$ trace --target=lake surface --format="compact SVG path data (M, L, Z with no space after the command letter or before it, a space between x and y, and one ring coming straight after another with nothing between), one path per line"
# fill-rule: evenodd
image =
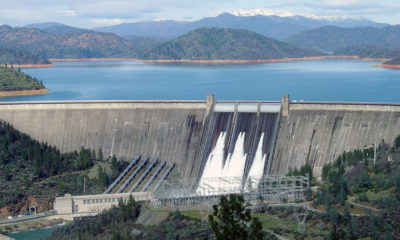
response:
M282 94L290 94L292 100L333 101L400 102L400 71L373 67L378 62L351 60L343 60L330 59L320 60L278 63L225 65L161 64L155 64L130 61L110 62L75 62L57 63L54 68L31 69L23 69L23 71L43 81L47 88L51 90L50 94L39 96L16 97L0 99L2 101L82 100L143 100L150 99L173 100L204 100L207 93L214 93L217 100L280 100Z

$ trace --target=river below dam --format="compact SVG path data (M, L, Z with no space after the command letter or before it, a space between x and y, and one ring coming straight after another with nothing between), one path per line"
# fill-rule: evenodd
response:
M150 99L171 100L204 100L207 93L214 93L217 100L280 100L282 94L290 94L292 100L317 101L355 101L378 102L400 102L400 71L375 67L371 67L381 62L355 60L326 59L305 61L273 63L243 64L186 64L178 63L160 64L131 61L83 62L57 62L54 68L23 69L23 71L43 81L45 85L52 92L46 95L2 98L1 101L42 101L65 100L146 100Z
M46 238L50 236L52 232L53 231L58 228L64 226L69 223L64 222L62 223L40 229L35 229L24 231L9 234L5 235L8 236L16 240L29 240Z

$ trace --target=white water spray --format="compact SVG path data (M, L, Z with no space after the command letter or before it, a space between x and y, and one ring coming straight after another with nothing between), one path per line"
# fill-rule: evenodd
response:
M263 154L262 150L264 137L264 133L262 133L257 148L252 165L251 166L246 183L246 187L248 191L249 191L253 190L248 188L251 186L251 188L255 188L258 186L261 176L263 175L264 167L266 159L266 154Z

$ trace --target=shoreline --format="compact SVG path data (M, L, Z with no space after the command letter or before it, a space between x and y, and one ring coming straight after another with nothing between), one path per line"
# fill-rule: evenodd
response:
M29 231L49 228L60 225L65 225L66 221L58 219L51 220L49 219L32 219L34 220L29 220L27 221L9 224L1 225L0 229L2 229L5 234L12 234Z
M387 61L391 59L383 58L373 58L354 56L313 56L309 57L290 58L268 59L249 59L245 60L235 59L224 59L204 60L182 59L156 59L152 60L133 58L79 58L57 59L49 59L49 61L56 62L79 62L86 61L91 62L114 61L135 61L149 63L186 63L205 64L236 63L234 64L253 63L271 63L280 62L303 61L309 60L332 59L349 59L371 61Z
M372 66L375 67L380 67L390 69L400 69L400 64L379 64L377 65Z
M235 64L258 63L278 63L282 62L305 61L313 60L332 59L348 59L368 61L379 61L383 62L391 60L387 58L376 58L353 56L339 55L337 56L316 56L293 58L264 59L247 59L243 60L239 59L222 59L204 60L182 59L153 59L151 60L135 58L76 58L54 59L48 59L49 61L54 62L94 62L117 61L135 61L145 63L182 63L205 64ZM53 67L57 64L52 63L48 64L18 64L8 65L8 67L19 68L48 68ZM383 67L392 69L396 69L400 68L396 65L389 65L379 64L372 67Z
M50 90L46 89L38 89L36 90L18 90L4 91L0 91L0 98L12 97L21 96L27 96L40 95L44 95L51 92Z
M141 61L140 59L134 58L72 58L58 59L54 59L50 58L49 61L54 62L80 62L84 61L93 62L110 61Z
M10 68L11 68L11 67L15 69L20 68L46 68L53 67L56 65L52 63L49 64L10 64L12 65L7 64L7 67ZM5 66L5 64L1 64L3 65L0 65L1 66Z
M218 63L239 63L237 64L246 63L275 63L282 62L305 61L311 60L332 59L349 59L369 61L387 61L391 59L379 58L370 58L355 56L312 56L310 57L291 58L269 59L262 59L240 60L194 60L190 59L168 60L137 60L142 62L157 63L197 63L201 64Z

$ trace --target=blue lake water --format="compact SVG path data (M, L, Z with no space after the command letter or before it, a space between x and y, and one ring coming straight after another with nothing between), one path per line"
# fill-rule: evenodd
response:
M35 96L4 98L0 101L31 101L54 100L137 100L151 99L174 100L204 100L207 93L214 93L217 100L280 100L281 94L290 94L291 99L321 101L357 101L380 102L400 102L400 71L373 67L378 62L351 60L320 60L278 63L230 65L155 64L130 61L112 62L80 62L58 63L53 68L31 69L23 69L23 71L42 80L51 93L43 96Z

